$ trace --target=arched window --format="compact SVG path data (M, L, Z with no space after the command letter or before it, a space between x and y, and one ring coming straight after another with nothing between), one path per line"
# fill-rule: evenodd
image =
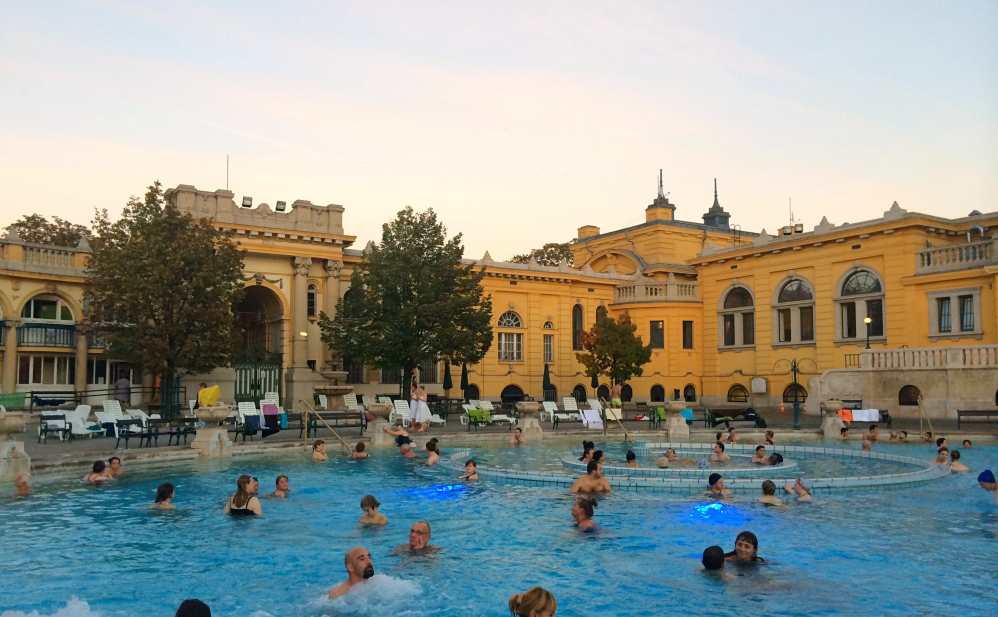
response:
M33 298L27 302L22 310L21 317L27 319L53 321L74 321L72 309L61 299L56 296L46 295L40 295Z
M730 289L724 296L719 311L720 346L736 348L751 347L755 345L754 332L754 300L749 290L742 286L737 286Z
M507 311L500 316L498 320L498 327L503 328L522 328L522 320L516 312L512 311Z
M596 309L597 320L598 319L602 317L605 318L607 315L607 310L605 306L601 305Z
M582 305L577 304L573 307L572 314L572 340L573 350L582 350L580 335L584 327L584 319Z
M573 396L578 404L585 402L587 398L587 391L584 385L578 384L573 390L572 396Z
M665 402L665 390L663 386L659 385L654 385L650 391L650 396L651 402Z
M478 386L474 384L470 384L465 392L465 401L480 400L480 391Z
M836 307L836 339L843 342L854 341L858 343L866 339L868 334L871 339L883 339L885 335L884 324L884 303L885 299L883 282L877 273L872 270L863 268L848 271L841 279L834 300ZM866 324L867 317L870 321Z
M899 404L903 406L917 406L921 397L920 391L916 386L910 385L906 385L899 391Z
M813 289L807 281L799 278L792 278L779 288L773 303L774 344L789 344L793 345L813 343L815 339L814 320L814 296Z
M785 389L783 393L783 403L794 403L795 399L795 391L797 398L797 402L803 404L807 396L806 390L802 385L790 383Z
M633 391L631 386L627 384L622 386L620 396L622 402L631 402L633 395Z
M543 329L547 329L548 330L553 329L553 323L550 321L546 321L543 325Z
M307 290L307 317L317 317L318 292L316 284L309 284Z
M734 384L729 389L727 395L727 402L747 402L749 395L747 389L743 386L739 384Z
M609 400L610 395L609 388L605 385L600 385L597 390L597 398L605 400Z
M524 394L521 388L515 385L507 385L502 391L500 395L501 401L505 404L521 402L524 398Z
M519 332L498 332L498 358L500 362L518 362L522 361L523 334ZM522 321L519 315L513 311L507 311L500 316L498 322L498 328L504 328L517 329L522 328Z
M696 402L696 389L692 384L688 384L684 389L684 398L685 402Z

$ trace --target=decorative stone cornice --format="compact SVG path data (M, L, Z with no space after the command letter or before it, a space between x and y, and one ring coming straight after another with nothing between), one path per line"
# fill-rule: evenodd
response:
M278 286L279 288L283 289L283 279L279 278L275 279L271 279L267 278L264 274L260 273L256 273L242 279L246 281L254 280L256 285L262 285L265 281Z
M305 277L307 276L312 262L312 257L299 257L293 257L292 264L295 272L298 276Z

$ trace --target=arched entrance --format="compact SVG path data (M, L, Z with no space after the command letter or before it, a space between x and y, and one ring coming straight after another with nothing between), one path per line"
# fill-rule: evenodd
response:
M605 385L600 385L597 391L597 398L605 400L609 400L610 392L609 388Z
M500 397L503 404L517 403L524 399L524 394L521 388L515 385L507 385L501 392Z
M233 368L236 374L235 389L236 402L249 401L256 402L263 398L265 393L276 392L280 400L282 389L281 376L284 332L283 311L281 301L273 291L261 285L247 287L243 299L234 306L238 343L233 362Z

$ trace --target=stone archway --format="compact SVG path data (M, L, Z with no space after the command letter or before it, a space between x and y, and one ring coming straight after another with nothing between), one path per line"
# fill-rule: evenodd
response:
M268 392L277 392L280 401L282 389L282 365L284 342L284 324L282 303L273 290L261 285L247 287L244 297L233 308L235 316L238 341L233 366L236 375L235 388L235 401L259 401Z

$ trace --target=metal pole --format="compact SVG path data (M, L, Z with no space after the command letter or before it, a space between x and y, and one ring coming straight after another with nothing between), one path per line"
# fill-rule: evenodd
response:
M797 360L794 360L792 364L792 369L794 381L794 421L793 430L801 430L802 427L800 419L799 387L798 380L798 373L799 369Z

